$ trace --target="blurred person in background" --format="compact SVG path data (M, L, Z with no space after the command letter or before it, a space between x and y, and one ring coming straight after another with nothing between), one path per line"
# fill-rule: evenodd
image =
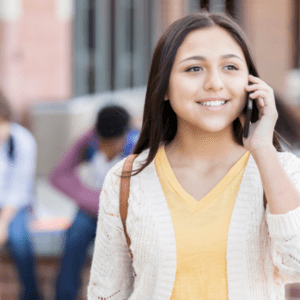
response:
M27 129L12 121L12 112L8 102L4 95L0 91L0 251L7 244L17 268L24 290L20 299L32 300L39 299L36 282L36 276L34 270L34 253L30 238L29 227L29 221L31 217L32 208L31 204L33 197L33 189L35 177L37 150L37 145L33 136Z
M75 300L78 292L80 281L80 273L87 255L87 251L89 246L95 237L100 193L107 172L119 161L133 152L133 149L137 141L139 132L130 126L130 117L128 112L124 108L117 106L108 106L99 111L95 126L77 140L71 148L67 150L54 168L49 178L52 185L59 190L71 198L78 206L79 210L71 226L67 231L60 271L57 281L56 288L57 300L73 299ZM76 172L76 168L83 162L88 162L90 173L88 184L82 181Z

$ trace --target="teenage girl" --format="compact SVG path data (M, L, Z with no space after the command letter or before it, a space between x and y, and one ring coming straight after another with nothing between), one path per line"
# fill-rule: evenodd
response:
M160 39L153 55L145 102L142 131L134 152L138 156L133 163L133 171L130 181L129 207L126 222L128 235L131 241L130 249L133 256L132 261L126 241L119 208L120 177L124 160L111 169L107 176L101 193L97 232L87 299L124 300L176 300L239 300L243 299L256 300L285 300L284 284L294 282L300 282L300 159L293 154L282 150L277 133L274 129L278 117L272 88L259 77L246 37L237 24L224 14L200 12L180 19L171 25ZM248 138L242 137L249 93L254 105Z

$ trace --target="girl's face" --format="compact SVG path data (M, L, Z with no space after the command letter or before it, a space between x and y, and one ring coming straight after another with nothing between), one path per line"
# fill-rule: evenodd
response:
M170 75L168 91L164 100L170 100L170 104L177 116L178 126L187 125L199 131L214 132L218 132L224 130L231 130L231 124L242 112L246 104L246 95L245 86L248 85L248 70L245 58L242 49L226 30L216 26L214 27L196 30L188 34L178 49ZM199 103L207 102L218 105L219 102L212 103L212 102L226 100L225 104L221 106L206 106Z

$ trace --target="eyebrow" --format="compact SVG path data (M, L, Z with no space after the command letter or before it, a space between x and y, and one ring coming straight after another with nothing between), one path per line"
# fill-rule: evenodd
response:
M203 56L191 56L193 57L189 57L185 59L180 62L179 63L179 64L185 61L190 60L195 60L206 61L207 59ZM243 61L238 55L232 54L225 54L227 55L223 55L222 54L221 59L236 58L241 59L239 60Z

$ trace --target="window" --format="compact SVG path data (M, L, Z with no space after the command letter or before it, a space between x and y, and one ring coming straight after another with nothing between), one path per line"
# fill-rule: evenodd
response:
M90 94L111 90L120 89L145 85L147 81L152 51L156 32L153 18L156 1L142 0L75 0L75 7L74 34L74 59L73 63L74 69L74 92L75 96Z
M222 0L202 0L201 3L201 8L203 8L207 9L211 11L225 11L226 7L226 2L228 1Z
M237 11L236 12L237 6L236 8L235 1L237 0L191 0L189 1L190 11L197 10L200 8L202 9L206 9L212 11L225 11L231 15L231 16L236 17Z

